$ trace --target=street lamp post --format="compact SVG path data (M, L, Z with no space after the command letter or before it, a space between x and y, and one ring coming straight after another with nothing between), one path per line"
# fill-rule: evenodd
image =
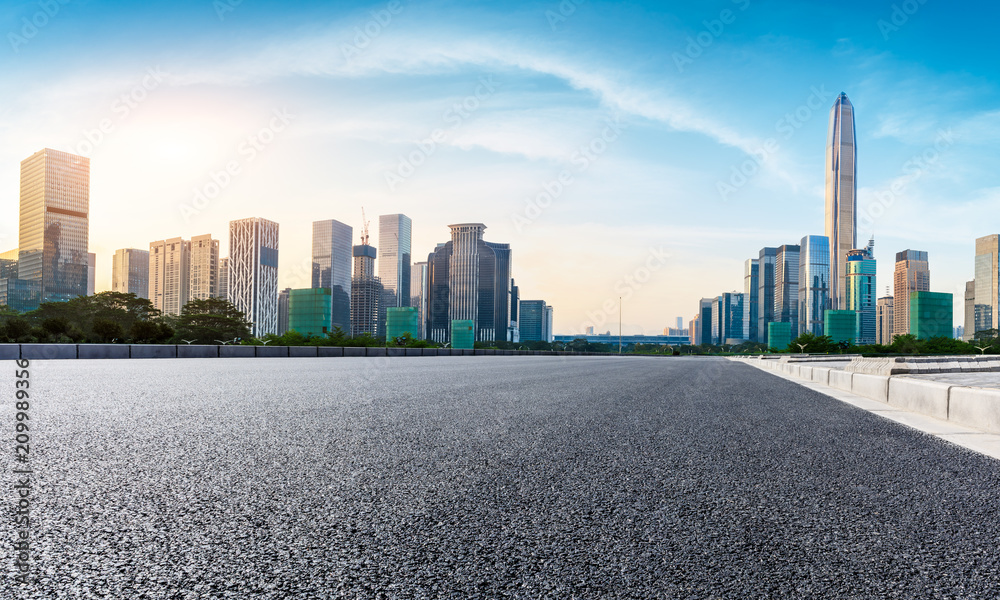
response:
M620 315L619 326L619 354L623 353L622 352L622 298L620 295L619 300Z

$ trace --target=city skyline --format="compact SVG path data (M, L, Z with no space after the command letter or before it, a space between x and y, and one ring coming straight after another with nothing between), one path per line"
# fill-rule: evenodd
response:
M442 238L447 222L484 222L518 252L517 278L525 290L560 307L556 333L580 333L596 314L611 322L605 301L617 301L619 283L631 292L624 302L624 333L656 334L710 291L739 290L743 263L765 245L787 244L823 231L824 146L829 105L845 90L857 111L859 240L874 234L885 254L879 262L878 282L892 281L891 253L912 246L931 252L936 290L953 293L959 316L966 282L973 277L974 240L990 233L974 218L1000 199L991 150L1000 126L996 69L985 41L974 34L989 18L970 20L967 12L929 4L895 24L891 8L848 3L837 12L821 10L788 19L775 8L740 1L696 6L577 4L569 15L549 3L518 3L515 18L494 7L455 5L446 17L426 4L404 4L386 20L387 3L328 5L304 3L293 11L271 2L242 3L219 15L211 4L178 2L160 19L161 7L62 6L47 26L9 48L9 74L0 85L8 99L5 149L0 149L0 252L14 248L18 163L43 147L79 151L92 160L91 251L97 253L97 289L111 289L111 255L120 248L144 248L152 240L213 233L227 257L227 222L248 214L265 215L285 228L279 288L309 288L299 264L309 260L309 223L331 217L359 227L358 208L377 214L403 213L414 220L412 255L422 257ZM645 264L652 248L671 257L642 285L627 284L627 277ZM16 34L39 7L29 4L0 13L0 23ZM64 50L85 34L93 43L69 55ZM131 222L137 192L142 192L142 219ZM188 49L180 52L172 43L183 30ZM717 35L722 9L732 16ZM356 37L373 21L371 40ZM727 222L705 218L726 213Z

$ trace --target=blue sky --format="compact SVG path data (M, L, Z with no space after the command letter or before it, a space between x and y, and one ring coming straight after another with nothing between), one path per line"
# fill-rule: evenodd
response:
M258 215L281 223L280 286L307 287L310 221L335 218L360 229L362 205L368 215L402 212L413 218L415 258L448 239L448 223L482 221L489 240L513 244L514 275L525 299L542 298L555 305L557 333L577 333L590 324L617 331L617 298L624 295L624 332L651 334L695 312L698 298L742 289L742 263L764 247L796 242L806 234L823 234L823 166L829 106L843 90L855 105L858 130L860 239L875 233L880 290L891 284L893 253L910 247L930 252L932 290L955 293L958 324L965 281L972 277L974 237L998 232L1000 100L995 46L990 29L1000 8L925 2L840 2L837 6L751 0L683 3L515 2L282 3L253 0L127 3L0 2L0 137L0 251L17 246L18 162L43 147L75 151L92 158L91 246L98 254L98 288L109 287L111 256L116 248L146 246L155 239L213 233L227 245L227 222Z

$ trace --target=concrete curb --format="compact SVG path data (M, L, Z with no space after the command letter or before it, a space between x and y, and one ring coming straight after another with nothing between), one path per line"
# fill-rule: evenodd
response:
M952 386L938 382L925 381L900 377L892 377L889 382L888 403L892 406L927 415L947 421L949 417L949 397Z

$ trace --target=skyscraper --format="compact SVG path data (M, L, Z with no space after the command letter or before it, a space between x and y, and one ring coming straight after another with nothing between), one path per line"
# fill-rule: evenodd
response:
M723 293L712 301L712 345L726 345L743 341L744 328L743 323L745 295L741 293Z
M768 338L768 323L775 321L774 314L775 288L775 264L778 248L765 247L760 250L758 262L758 280L759 284L758 301L757 338L759 342L765 342ZM702 322L703 330L706 322L703 318ZM704 331L701 337L705 338Z
M829 242L827 236L807 235L801 239L799 261L798 308L799 334L808 333L819 336L823 336L824 313L830 306L830 265Z
M89 159L60 151L43 149L20 163L20 207L18 276L20 280L40 282L42 302L65 301L87 293L89 226Z
M551 305L546 305L545 316L546 317L545 321L546 325L545 330L545 341L550 343L554 341L554 307Z
M191 300L199 300L217 297L219 293L219 240L214 240L211 235L201 235L190 238L190 273L189 296Z
M417 308L418 329L417 336L418 339L426 339L427 335L426 330L427 295L428 275L428 262L419 262L413 264L411 268L410 291L410 299L409 306Z
M291 288L285 288L279 292L278 297L277 335L284 335L289 329Z
M698 330L697 334L697 343L692 338L692 343L702 345L712 345L713 304L716 298L702 298L699 302L699 309L697 319L697 326Z
M520 319L519 324L521 342L540 341L547 341L547 305L545 301L541 300L521 300L519 310Z
M966 341L970 341L975 339L976 320L975 297L976 280L966 282L964 301L964 317L963 334L962 339Z
M876 280L876 261L873 254L874 241L870 240L866 248L862 249L853 249L848 253L846 286L847 296L847 309L856 312L858 324L856 344L861 345L875 344L877 339L876 298L877 293Z
M826 182L825 231L830 247L830 293L832 308L837 311L846 307L846 265L848 252L856 247L856 226L857 220L856 145L855 122L853 106L845 93L841 93L831 109L829 123L826 157Z
M981 331L1000 328L1000 277L1000 235L993 234L976 239L975 256L974 327L972 334Z
M229 258L220 258L219 263L219 288L218 297L225 300L230 301L229 292Z
M190 242L179 237L150 243L149 251L148 284L148 297L152 302L154 307L165 314L180 315L182 308L189 302L190 268Z
M749 259L745 262L744 277L744 339L755 342L759 339L758 334L759 287L759 259Z
M86 295L91 296L95 294L96 290L96 253L88 253L88 265L87 288Z
M409 307L410 293L411 242L412 223L410 218L402 214L393 214L379 216L378 275L384 290L383 315L387 307Z
M313 221L312 242L312 288L329 288L331 292L331 330L338 326L345 332L351 332L351 314L352 258L353 230L350 226L335 220Z
M929 291L929 270L928 255L926 251L905 250L896 254L896 260L894 272L894 318L893 335L897 336L911 333L910 324L910 300L912 292L921 291Z
M136 249L118 249L113 258L112 281L112 292L131 293L141 298L149 298L149 274L150 256L149 251Z
M382 313L381 304L384 298L383 289L379 277L375 275L375 262L378 250L368 244L367 227L362 238L362 244L353 247L354 265L354 273L351 290L351 335L356 336L368 334L374 337L382 337L384 333L379 318Z
M783 245L777 249L774 272L774 322L785 322L791 324L791 334L793 339L798 336L798 305L799 299L798 286L800 245Z
M231 302L241 311L252 324L251 333L257 337L269 334L276 334L278 329L278 274L279 224L262 218L248 218L230 222L229 293Z
M876 305L876 344L889 345L892 343L894 322L894 300L892 296L887 296L878 299Z

